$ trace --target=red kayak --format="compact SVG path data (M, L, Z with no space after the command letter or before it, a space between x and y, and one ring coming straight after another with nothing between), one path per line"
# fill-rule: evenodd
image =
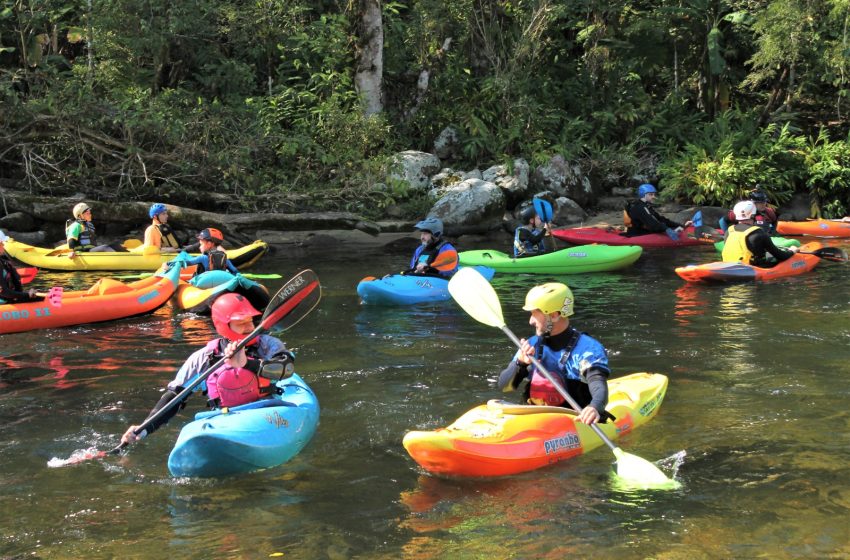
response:
M22 267L16 269L21 279L21 283L26 284L32 281L35 277L39 269L35 267Z
M675 241L663 232L631 237L626 237L622 229L610 226L606 228L596 227L570 228L553 230L552 235L567 242L580 245L587 244L628 245L635 245L647 248L666 248L698 245L708 242L717 241L709 236L696 234L693 227L685 228L679 235L679 240ZM722 238L723 234L722 230L716 230L715 236Z

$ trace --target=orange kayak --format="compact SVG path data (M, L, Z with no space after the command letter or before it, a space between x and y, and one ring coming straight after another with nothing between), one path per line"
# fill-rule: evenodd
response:
M676 268L675 273L688 282L723 282L746 281L769 281L780 278L798 275L812 270L820 260L818 256L807 254L795 254L795 255L771 268L762 268L744 264L718 261L699 265L690 265ZM801 246L799 251L809 253L821 248L821 243L813 242Z
M125 284L112 278L101 278L89 290L64 292L59 302L47 301L0 305L0 334L19 332L37 329L61 327L119 319L149 313L166 303L176 290L179 282L180 266L175 266L160 276L152 276L130 284Z
M433 431L412 431L404 436L403 445L414 460L427 471L438 475L456 477L494 477L514 474L537 469L580 455L604 444L590 427L576 421L576 413L567 408L513 404L494 400L469 411L447 427ZM644 424L656 414L665 395L668 382L667 376L651 373L635 373L621 378L609 380L609 403L606 409L616 417L616 421L598 425L612 441Z
M842 238L850 238L850 222L844 222L840 220L810 220L801 222L783 221L779 221L777 225L777 232L782 235L791 235L798 236L805 235L817 237Z

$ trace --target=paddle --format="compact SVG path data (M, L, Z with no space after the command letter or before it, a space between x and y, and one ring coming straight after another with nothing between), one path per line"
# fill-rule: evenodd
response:
M233 354L242 349L256 337L266 332L276 325L283 331L292 327L305 317L316 307L321 297L321 289L318 278L312 270L307 269L299 273L285 284L273 297L262 316L259 325L234 348ZM135 429L134 433L138 435L176 406L180 405L191 393L194 389L222 365L230 355L221 358L199 375L169 402ZM62 466L79 463L86 460L104 457L109 454L117 454L128 445L123 442L109 451L87 452L79 456L73 456L66 460L51 460L47 466Z
M824 247L811 252L805 251L798 251L797 254L807 254L816 256L820 258L837 262L845 262L849 259L847 253L842 249L835 247Z
M551 234L551 221L553 217L553 209L551 205L547 200L539 198L533 198L533 205L538 216L544 224L550 226L547 230L547 237L549 237L552 244L552 251L557 250L554 238Z
M54 307L61 307L62 301L63 287L52 287L46 292L36 292L36 296L42 297L49 301L50 305Z
M511 330L507 327L503 318L501 306L498 296L487 280L472 268L463 268L450 279L448 290L457 303L471 316L479 322L501 329L513 342L517 347L521 348L521 342ZM597 424L591 424L590 427L615 454L617 467L616 472L618 476L627 481L646 486L659 486L674 483L661 470L652 463L639 457L625 452L615 445L602 431ZM580 412L580 407L564 388L544 367L535 356L530 356L537 371L544 375L576 412Z

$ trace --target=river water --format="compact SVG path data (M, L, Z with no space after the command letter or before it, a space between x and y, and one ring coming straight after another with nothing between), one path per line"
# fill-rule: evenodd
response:
M849 266L824 262L810 275L764 284L688 287L672 271L674 266L714 259L710 248L646 252L632 268L616 273L563 277L577 297L573 324L605 343L615 376L638 371L661 372L671 377L668 393L657 417L619 442L623 449L656 462L686 452L676 476L683 486L675 491L621 491L610 476L612 455L603 447L570 461L530 473L493 480L445 480L425 474L407 455L400 442L407 430L442 427L475 405L500 396L494 381L514 351L502 332L473 321L453 303L407 308L368 308L359 304L354 287L362 276L400 270L408 256L365 248L321 256L285 249L261 261L251 272L276 272L288 278L301 268L314 268L323 283L323 301L308 318L281 336L297 351L299 372L315 391L323 408L317 435L301 454L282 467L239 477L199 480L170 478L165 460L181 426L203 405L198 395L173 422L123 455L61 468L47 468L48 461L84 448L111 449L129 424L141 422L183 360L212 335L210 320L165 307L149 316L105 324L2 336L0 349L0 556L19 558L395 558L549 558L607 556L626 558L850 558L850 293ZM507 323L519 335L528 335L527 314L520 309L526 290L549 277L497 275L493 283L501 299ZM87 285L93 276L40 274L38 281ZM273 292L284 280L267 282Z

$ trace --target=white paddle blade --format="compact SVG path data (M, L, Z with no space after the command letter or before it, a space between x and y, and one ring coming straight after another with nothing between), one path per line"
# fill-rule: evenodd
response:
M635 455L630 454L623 451L618 447L613 451L617 459L616 466L616 473L621 479L629 485L637 486L643 488L675 488L679 486L678 482L669 478L653 463Z
M500 302L496 293L487 280L475 269L470 266L459 270L449 281L448 290L456 302L472 317L476 320L487 325L499 328L505 326Z

